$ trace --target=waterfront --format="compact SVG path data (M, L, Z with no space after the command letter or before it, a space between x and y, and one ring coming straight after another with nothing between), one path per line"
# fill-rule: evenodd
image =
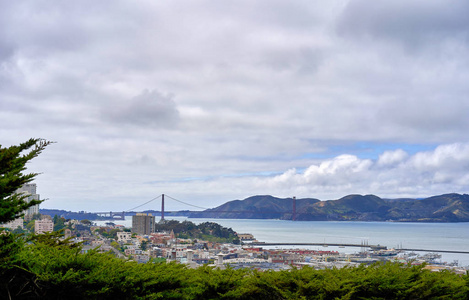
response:
M300 221L245 219L190 219L183 217L167 217L167 218L181 221L188 220L197 224L208 221L218 223L223 226L231 228L239 233L252 233L259 242L281 242L290 243L299 242L322 243L348 243L359 244L363 243L384 245L390 248L413 248L443 250L465 251L469 250L469 223L408 223L386 222L334 222L318 221L314 222ZM469 254L459 254L441 253L443 261L451 262L458 259L460 266L469 266ZM330 247L327 249L348 253L359 252L360 248L346 248ZM125 221L116 221L114 222L131 228L131 217L126 217ZM104 224L106 221L101 221L97 224ZM318 249L317 245L311 248Z

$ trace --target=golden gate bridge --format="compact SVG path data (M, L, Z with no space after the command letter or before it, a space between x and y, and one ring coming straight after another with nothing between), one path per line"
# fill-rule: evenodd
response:
M125 211L119 212L93 212L102 217L107 217L113 220L125 220L126 213L133 213L137 209L161 198L161 220L164 220L165 213L176 213L182 211L165 211L165 197L169 199L198 209L202 209L204 213L221 213L225 212L236 213L248 213L253 212L263 214L269 214L273 213L280 214L291 213L291 221L295 221L298 214L304 214L296 212L296 197L290 198L292 202L292 210L287 212L275 211L238 211L232 210L226 211L220 210L212 211L208 208L195 205L179 200L167 195L162 194L142 204ZM369 248L373 250L383 250L388 248L385 246L379 245L369 245L366 241L361 244L331 243L302 243L304 242L296 243L286 243L278 242L272 243L258 242L254 242L249 245L256 246L328 246L351 247ZM401 248L397 250L404 251L427 252L455 253L460 254L469 254L469 251L425 249L419 249Z
M165 213L176 213L182 211L165 211L165 197L185 205L199 209L204 210L196 212L211 213L245 213L268 214L291 214L291 220L296 221L297 214L296 209L296 197L290 198L292 202L292 211L273 211L265 210L261 211L237 210L231 210L227 211L223 210L210 211L210 209L185 202L164 194L162 194L142 204L130 209L120 212L106 211L108 212L94 212L92 213L104 218L108 218L112 220L124 220L126 214L135 212L135 210L152 202L161 199L161 220L164 220Z

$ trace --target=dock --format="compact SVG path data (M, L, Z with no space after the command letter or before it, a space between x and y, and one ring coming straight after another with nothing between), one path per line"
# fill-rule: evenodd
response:
M376 245L371 245L364 243L365 244L360 244L338 243L283 243L279 242L279 243L257 242L252 242L254 243L249 243L249 245L256 246L321 246L326 247L330 246L345 247L371 248L373 250L386 250L387 248L386 246Z
M359 244L337 243L299 243L265 242L253 242L245 245L260 246L321 246L323 247L334 246L342 248L345 247L370 248L372 250L385 250L389 249L385 246L379 245ZM469 254L469 251L455 250L428 249L418 249L404 248L400 248L395 250L401 251L420 252L448 253L461 254Z

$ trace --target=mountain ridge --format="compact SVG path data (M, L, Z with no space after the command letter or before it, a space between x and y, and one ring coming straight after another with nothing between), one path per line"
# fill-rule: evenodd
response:
M243 219L276 219L304 221L383 221L406 222L469 222L469 195L465 194L450 193L424 198L405 198L391 199L381 198L375 195L365 195L351 194L336 200L327 200L323 201L313 198L296 199L296 213L293 212L293 198L279 198L269 195L262 195L252 196L242 200L235 200L229 201L217 207L200 212L192 212L187 215L191 218L220 218Z

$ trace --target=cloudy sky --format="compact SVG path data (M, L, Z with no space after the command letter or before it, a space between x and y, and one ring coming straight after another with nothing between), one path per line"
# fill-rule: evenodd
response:
M46 1L0 1L0 144L4 147L20 143L32 137L56 141L28 165L28 170L43 173L35 180L40 197L49 199L40 207L92 211L127 210L163 194L200 207L213 207L227 201L262 194L284 197L313 197L323 200L336 199L351 193L377 195L381 197L421 197L452 192L469 193L469 2L465 0L367 1L363 0L291 1L203 1L120 1L116 0ZM167 210L194 209L174 201L167 201ZM158 209L160 204L155 201L142 209Z

